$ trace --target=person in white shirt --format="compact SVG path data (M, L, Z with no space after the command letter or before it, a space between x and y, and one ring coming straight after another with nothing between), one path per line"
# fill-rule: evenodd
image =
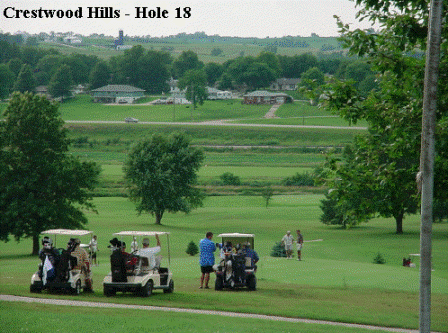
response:
M137 251L139 247L138 244L137 239L136 241L136 237L133 237L133 241L131 243L131 252L133 253Z
M98 246L97 240L97 236L95 235L94 235L89 244L90 257L92 261L92 264L97 265L97 259L96 261L97 256Z
M155 247L149 247L149 238L144 238L142 242L143 247L137 253L137 255L141 256L146 257L148 258L149 266L144 268L151 269L153 269L156 265L156 257L155 255L161 251L161 246L159 238L157 234L155 236L157 242L157 246Z
M294 239L290 231L286 231L288 232L283 236L282 240L282 244L285 248L287 259L291 259L292 257L293 249L293 245Z

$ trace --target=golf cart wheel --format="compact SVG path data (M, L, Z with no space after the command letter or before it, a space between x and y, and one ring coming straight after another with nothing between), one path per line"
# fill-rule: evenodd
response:
M223 288L223 277L218 275L217 276L215 282L215 290L222 290Z
M33 293L41 293L42 289L40 287L33 284L31 284L30 287L30 292Z
M153 282L154 281L150 280L141 288L141 295L144 297L148 297L152 295L153 287Z
M249 275L247 278L247 288L252 291L255 291L256 289L256 276L254 275Z
M85 285L83 289L83 292L93 292L93 281L89 279L86 279L85 281Z
M82 287L81 286L81 282L79 279L77 282L76 280L75 288L72 289L72 291L74 295L79 295L81 292Z
M168 289L164 289L163 292L166 293L172 293L174 290L174 283L172 279L171 279L169 283L169 285Z
M115 295L116 293L116 291L112 288L105 286L103 288L104 295L107 297L110 297Z

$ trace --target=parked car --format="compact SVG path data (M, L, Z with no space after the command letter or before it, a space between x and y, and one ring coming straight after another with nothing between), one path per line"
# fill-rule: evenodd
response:
M71 292L76 295L80 295L81 289L85 292L91 292L93 283L90 267L90 257L87 257L88 261L86 264L87 268L80 269L76 269L77 263L77 258L72 255L72 251L78 246L82 248L89 247L88 243L81 243L79 239L88 237L89 243L93 233L94 232L85 230L56 229L52 229L40 233L45 236L42 241L43 245L40 256L41 261L37 272L33 274L31 279L30 292L39 293L43 290ZM60 243L67 244L67 248L57 247L58 238Z
M153 292L153 290L160 289L165 293L172 293L174 290L174 282L172 278L172 273L169 268L170 259L169 242L169 232L137 231L124 231L113 234L114 238L110 241L112 250L111 259L111 272L103 279L103 288L105 296L114 296L117 291L124 292L132 292L140 295L144 297L149 297ZM158 246L153 246L155 240L160 240L158 236L166 236L167 242L166 248L161 246L157 249ZM161 267L162 258L157 251L162 251L168 255L168 267ZM126 239L130 249L135 250L129 253L125 252L123 248ZM143 247L145 242L151 243L151 247ZM136 249L134 244L138 244Z
M126 123L138 123L139 120L135 118L130 117L126 117L125 120Z
M258 256L254 250L254 234L230 233L224 233L217 236L222 238L222 242L218 245L221 249L221 260L219 264L214 265L214 270L216 274L215 286L215 290L221 290L225 288L237 288L246 287L250 290L256 290L257 282L255 273L257 268L255 264L258 260Z

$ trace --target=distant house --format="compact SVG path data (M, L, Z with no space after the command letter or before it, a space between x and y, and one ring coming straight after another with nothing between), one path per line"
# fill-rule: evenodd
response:
M145 90L128 85L107 85L90 91L91 92L94 102L103 103L117 103L121 104L132 103L136 100L144 96Z
M82 42L82 40L78 37L72 36L68 36L63 38L64 43L71 44L81 44Z
M260 90L261 91L256 91L243 95L243 104L275 104L292 103L293 99L292 97L284 93L274 93L266 91Z
M207 99L212 100L219 100L232 99L233 97L232 93L229 91L222 91L215 88L209 87L207 87L208 96Z
M293 91L297 90L300 79L298 78L279 78L269 86L271 90L280 91Z
M41 85L42 86L37 86L35 89L35 93L38 94L43 95L49 97L47 86Z

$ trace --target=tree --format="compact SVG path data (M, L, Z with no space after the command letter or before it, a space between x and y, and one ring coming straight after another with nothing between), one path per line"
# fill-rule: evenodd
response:
M223 52L224 51L220 48L214 48L213 50L212 48L211 55L212 56L218 56L222 54Z
M110 82L110 78L111 74L109 67L105 61L99 61L94 67L91 72L90 74L89 81L90 89L96 89L102 87L106 85Z
M155 223L160 224L165 211L174 213L178 211L188 213L193 209L202 205L203 193L194 186L197 179L197 173L204 158L202 151L190 146L189 141L184 135L176 134L169 136L154 134L151 138L138 143L132 148L125 162L124 170L130 198L136 205L137 213L148 212L155 216Z
M179 78L183 77L186 72L190 70L194 70L201 69L205 66L204 65L201 61L199 61L197 54L190 50L188 51L183 51L180 56L176 59L174 60L173 65L173 73L175 77Z
M13 91L24 92L28 91L30 92L34 91L34 90L36 86L36 82L32 72L31 66L27 64L23 64L23 65L19 73L15 83L13 87Z
M267 209L269 204L269 203L273 196L274 192L272 188L268 186L262 190L262 197L264 198L266 206Z
M193 256L200 252L197 244L193 241L190 241L190 242L187 247L186 252L188 254L191 256Z
M363 7L358 15L382 23L385 29L373 34L360 30L350 31L349 26L337 20L344 45L349 48L351 54L368 59L373 71L377 73L378 89L370 92L367 97L363 96L351 81L334 80L324 95L326 105L334 112L353 123L363 118L367 121L369 129L366 135L358 137L353 146L353 154L342 159L341 163L335 164L335 177L328 182L338 207L344 207L346 216L358 221L367 220L374 216L394 217L398 234L403 232L403 219L406 214L413 214L418 211L419 195L414 179L419 169L419 160L422 114L424 59L416 55L415 49L425 48L428 28L428 2L422 0L381 2L370 0L358 0L357 4ZM447 116L448 98L447 77L442 75L439 79L439 95L436 132L435 189L436 200L447 199L448 180L447 173L448 169L446 145L448 126ZM440 72L445 73L448 68L447 44L443 43L441 53ZM448 23L444 22L442 34L446 40L448 33Z
M7 65L9 68L14 74L15 78L17 77L23 64L22 60L19 58L13 58L8 61Z
M170 74L168 68L172 61L171 56L166 52L154 51L152 50L146 51L140 44L125 51L123 56L112 57L109 62L113 82L119 84L131 84L142 89L150 93L160 93L169 90L168 81Z
M48 91L52 96L53 98L60 97L64 100L64 96L68 96L71 94L70 90L73 85L73 81L71 68L67 65L61 65L55 73L51 79L48 86Z
M270 83L276 79L276 72L265 63L257 62L253 62L255 63L250 64L246 72L242 74L242 79L241 79L243 83L247 84L248 87L253 88L260 88L269 86Z
M0 64L0 100L1 100L8 97L11 91L12 85L13 87L15 77L14 73L10 70L8 66L4 64Z
M180 90L186 89L186 98L193 103L194 110L197 106L197 104L202 105L206 99L208 94L206 89L207 79L206 74L204 70L188 70L184 75L179 81L178 86Z
M213 86L215 83L221 76L224 70L223 66L222 65L215 63L211 62L206 64L204 69L207 75L207 81L209 85Z
M48 80L47 82L42 82L42 84L47 85L49 80L50 80L62 64L63 58L61 55L55 55L51 54L43 57L39 59L36 66L36 70L35 72L41 76L45 73L45 77L49 79Z
M23 238L33 238L33 254L37 254L39 249L39 236L42 231L54 228L82 228L87 222L83 209L94 209L91 199L91 192L96 184L100 169L93 163L82 162L68 153L69 141L67 137L67 130L63 127L64 123L59 114L57 104L49 101L44 97L27 92L26 94L14 93L4 113L5 121L0 124L0 186L2 190L0 194L0 209L2 217L0 221L0 239L7 242L12 234L17 241Z

